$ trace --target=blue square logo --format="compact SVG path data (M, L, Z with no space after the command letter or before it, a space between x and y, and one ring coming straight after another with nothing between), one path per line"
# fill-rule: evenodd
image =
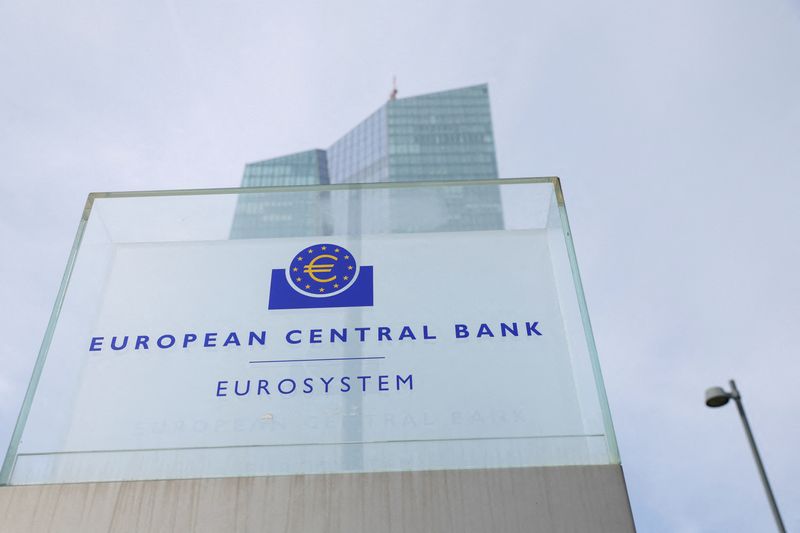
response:
M287 269L272 269L268 309L302 309L373 306L373 266L359 266L353 254L343 247L335 244L324 243L311 246L300 251L294 255Z

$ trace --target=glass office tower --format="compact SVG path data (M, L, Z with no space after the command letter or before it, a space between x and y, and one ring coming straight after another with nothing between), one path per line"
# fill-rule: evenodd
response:
M498 177L487 84L474 86L389 101L333 144L327 151L315 150L246 165L242 186L265 186L384 182L494 179ZM334 205L329 209L313 208L289 212L261 196L237 208L232 237L280 236L283 227L294 224L305 227L310 235L361 231L361 220L370 219L372 232L437 231L479 229L503 229L502 212L499 190L484 188L455 189L430 194L422 211L430 215L421 217L418 210L413 217L399 207L403 202L404 190L372 191L361 205ZM311 211L332 213L327 221L311 215Z
M231 231L231 238L277 237L298 234L316 235L329 233L330 221L325 220L324 210L320 210L316 202L308 195L298 194L282 195L280 199L275 198L268 194L243 195L239 197ZM264 186L285 186L330 184L325 150L316 149L253 163L246 164L243 180L243 186L257 187Z

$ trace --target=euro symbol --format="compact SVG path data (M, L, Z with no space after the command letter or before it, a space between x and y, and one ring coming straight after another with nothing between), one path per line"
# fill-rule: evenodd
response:
M303 272L309 275L315 282L326 283L336 279L336 275L323 279L318 278L315 274L320 273L330 273L335 266L332 264L327 264L317 265L316 262L323 258L328 258L337 261L337 257L331 255L323 254L316 257L303 267Z

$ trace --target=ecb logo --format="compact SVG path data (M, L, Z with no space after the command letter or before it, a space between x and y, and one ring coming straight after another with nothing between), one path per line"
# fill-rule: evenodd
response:
M345 248L334 244L324 243L310 246L295 254L286 269L272 269L269 300L269 309L296 309L373 306L373 266L359 266L353 254Z

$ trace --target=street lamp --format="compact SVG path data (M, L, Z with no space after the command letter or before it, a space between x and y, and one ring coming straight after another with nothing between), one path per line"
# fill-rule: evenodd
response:
M712 408L721 407L727 404L731 398L735 401L756 463L758 468L762 483L767 494L771 509L779 531L782 533L786 532L777 504L770 485L748 421L743 406L740 393L737 388L734 380L730 380L731 392L726 392L722 387L712 387L707 389L705 394L706 398L705 402L707 406Z

